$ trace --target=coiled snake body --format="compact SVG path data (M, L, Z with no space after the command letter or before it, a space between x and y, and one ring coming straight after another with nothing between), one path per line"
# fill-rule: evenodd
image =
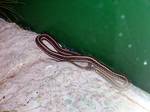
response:
M116 86L114 87L120 88L124 88L128 86L128 79L126 77L116 73L111 70L103 64L99 62L95 59L91 57L87 56L79 55L81 54L71 51L70 51L67 49L62 48L59 43L58 43L50 36L46 34L42 34L37 36L35 41L38 47L40 48L49 56L60 61L68 61L78 66L79 67L87 69L94 70L98 73L104 77L114 85ZM46 41L54 47L55 51L50 49L44 42L45 41ZM86 62L88 65L84 67L80 65L76 64L76 62Z

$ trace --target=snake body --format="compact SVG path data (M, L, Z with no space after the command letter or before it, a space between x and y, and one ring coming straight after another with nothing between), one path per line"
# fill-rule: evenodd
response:
M119 88L123 88L127 86L128 84L128 80L125 76L118 74L114 72L103 64L99 62L95 59L89 56L85 56L81 55L78 53L71 51L67 49L62 48L60 44L50 36L46 34L41 34L36 37L35 41L38 47L41 49L49 56L60 61L67 61L71 62L76 65L82 68L93 70L94 70L100 74L101 74L109 81L114 85ZM78 62L83 62L89 64L85 67L81 66L75 63ZM55 51L50 49L44 42L45 41L46 41L51 45L52 45L55 50ZM119 81L123 82L123 84L122 85Z

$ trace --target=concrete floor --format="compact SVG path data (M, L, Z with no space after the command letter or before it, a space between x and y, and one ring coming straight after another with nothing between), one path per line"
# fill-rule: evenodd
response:
M41 51L36 45L35 41L34 41L37 34L33 32L24 30L18 26L14 23L9 23L1 19L0 20L0 112L63 112L150 112L150 95L146 92L138 88L131 84L128 88L121 90L116 89L112 84L99 75L93 71L88 71L77 67L68 62L57 62L53 60Z

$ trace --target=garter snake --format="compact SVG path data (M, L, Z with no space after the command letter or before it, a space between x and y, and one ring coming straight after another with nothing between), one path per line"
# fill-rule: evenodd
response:
M57 41L47 34L41 34L36 37L35 41L38 47L42 50L49 56L60 61L68 61L78 66L79 67L87 69L94 70L98 73L102 75L109 81L114 85L119 88L124 88L128 86L128 79L124 76L114 72L103 64L99 62L95 59L89 56L85 56L75 52L69 50L62 47ZM75 63L78 62L83 62L88 64L88 65L84 67L77 64ZM51 46L52 45L55 50L50 49L44 42L44 41L48 42Z

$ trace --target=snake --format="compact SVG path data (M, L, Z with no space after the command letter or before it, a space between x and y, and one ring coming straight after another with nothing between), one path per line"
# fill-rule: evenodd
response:
M124 76L117 73L112 70L104 64L101 62L100 62L94 58L89 56L81 55L81 54L67 49L62 47L56 40L49 35L47 34L40 34L36 37L35 41L38 47L49 56L57 60L62 61L67 61L72 63L81 68L83 68L89 70L93 70L97 72L100 75L110 82L116 87L121 89L127 87L129 83L128 78ZM55 49L53 50L51 49L44 43L47 42ZM79 63L77 62L83 63L81 62L87 63L87 66L82 66L76 63Z

